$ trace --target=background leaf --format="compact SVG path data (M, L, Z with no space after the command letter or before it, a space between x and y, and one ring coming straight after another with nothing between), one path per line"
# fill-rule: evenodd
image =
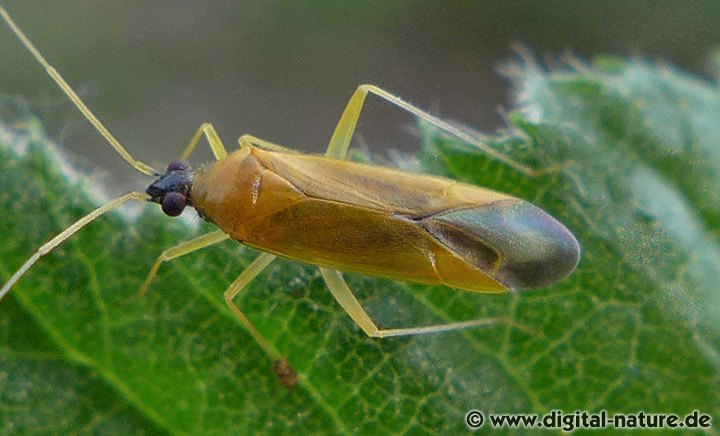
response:
M421 164L427 170L523 197L555 215L575 233L584 249L580 267L570 278L549 289L522 294L482 295L347 275L351 286L381 325L393 326L505 315L539 333L532 334L505 324L465 332L380 340L366 338L334 302L314 268L285 261L274 263L238 301L254 324L288 359L301 376L297 389L288 390L276 380L271 363L222 303L222 291L257 254L230 241L164 265L147 296L131 300L155 258L165 248L210 229L205 224L171 220L149 206L136 218L116 213L95 222L42 261L17 286L0 308L0 432L20 432L225 433L273 431L450 433L465 430L463 415L470 408L493 412L534 412L595 410L687 413L695 408L718 417L718 312L716 280L720 272L718 193L720 95L716 85L666 67L606 58L589 67L576 62L550 73L525 59L508 69L517 90L517 107L508 115L509 130L486 138L488 144L537 169L562 164L562 170L532 179L484 156L480 151L424 128ZM35 248L99 203L98 178L67 164L33 119L4 110L0 141L0 206L3 210L0 279L5 280Z

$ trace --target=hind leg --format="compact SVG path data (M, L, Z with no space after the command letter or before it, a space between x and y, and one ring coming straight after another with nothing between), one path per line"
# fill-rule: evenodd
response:
M347 153L349 145L368 94L373 94L410 113L436 127L445 131L463 141L475 146L489 156L506 164L522 174L533 177L557 171L565 165L556 165L538 170L518 162L490 147L479 139L477 135L450 124L420 109L385 90L372 85L365 84L359 86L350 99L337 125L326 152L326 156L338 159L344 159Z
M379 328L362 306L346 283L340 272L335 270L324 268L320 268L323 277L334 298L359 327L369 336L378 338L444 332L480 326L491 325L506 322L501 318L490 318L427 326L385 329Z

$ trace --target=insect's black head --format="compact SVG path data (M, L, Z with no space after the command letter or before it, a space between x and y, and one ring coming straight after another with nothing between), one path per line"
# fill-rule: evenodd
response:
M190 193L192 188L193 174L187 161L181 160L177 160L170 163L165 174L161 175L147 188L146 193L151 197L150 201L161 204L162 209L164 213L170 216L179 216L187 205L191 205Z

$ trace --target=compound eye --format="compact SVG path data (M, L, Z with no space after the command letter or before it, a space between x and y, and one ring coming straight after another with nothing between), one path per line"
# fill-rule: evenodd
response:
M185 171L190 169L190 163L184 160L175 160L170 163L167 168L168 173L169 172L176 171Z
M162 210L166 215L174 217L178 216L182 213L184 209L187 204L187 198L183 194L176 192L170 192L164 196L161 205Z

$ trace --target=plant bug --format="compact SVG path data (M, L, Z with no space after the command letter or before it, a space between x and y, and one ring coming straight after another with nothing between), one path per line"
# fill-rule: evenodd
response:
M531 175L537 172L512 160L479 141L475 136L432 116L384 90L371 85L360 85L346 106L324 156L302 154L248 135L239 138L240 148L229 155L211 123L202 124L182 154L182 159L170 163L163 174L134 158L106 128L21 31L2 6L0 14L28 50L104 138L135 170L156 178L144 193L132 192L119 197L89 213L39 248L11 277L0 290L0 300L39 259L95 219L130 200L156 202L168 216L179 216L188 205L220 229L165 250L153 265L139 293L146 292L162 263L231 238L264 252L225 290L225 301L265 352L275 361L274 368L286 385L296 384L296 375L277 350L258 332L233 301L240 292L278 256L317 265L330 292L346 312L368 336L381 337L440 332L495 323L499 319L479 319L440 325L386 329L378 327L355 297L339 271L356 272L379 277L437 285L478 292L500 292L538 288L558 282L573 271L580 257L580 247L572 234L549 214L525 201L509 195L439 177L356 163L344 160L367 95L372 94L469 143L519 171ZM207 140L216 161L197 171L186 162L203 137Z

